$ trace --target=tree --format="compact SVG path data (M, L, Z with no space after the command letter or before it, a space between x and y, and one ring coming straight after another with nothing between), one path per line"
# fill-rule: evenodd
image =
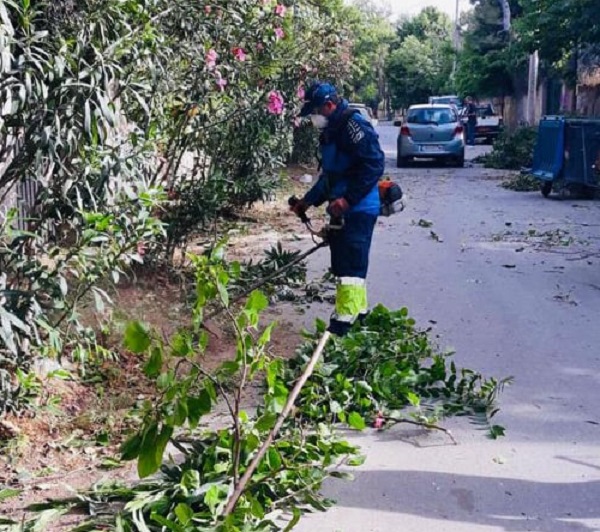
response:
M412 104L426 102L431 95L447 92L451 90L451 76L454 53L452 45L452 24L449 17L433 7L427 7L414 17L402 20L397 28L397 40L386 62L386 67L393 108L404 108Z
M394 38L393 28L388 19L390 13L375 4L370 0L355 0L354 4L348 10L347 14L352 40L351 63L352 71L346 87L348 96L362 102L376 110L381 102L387 96L384 69L384 61L389 52L389 47Z
M456 85L459 93L483 96L498 96L502 97L513 94L521 89L521 81L524 77L525 53L512 43L510 29L510 18L519 13L517 2L508 3L502 0L475 0L473 10L467 15L465 20L467 28L463 35L463 47L459 55L456 77Z
M541 58L545 63L562 74L567 79L574 83L577 69L577 57L580 52L596 55L600 49L600 24L598 24L598 0L521 0L523 14L516 24L522 46L529 51L538 50Z

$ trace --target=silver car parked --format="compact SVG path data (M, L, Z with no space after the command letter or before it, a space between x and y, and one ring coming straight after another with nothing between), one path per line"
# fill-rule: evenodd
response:
M394 123L401 126L397 141L397 167L407 166L413 159L420 158L433 159L450 162L459 167L464 166L465 143L464 138L463 126L453 106L437 104L412 105L408 110L403 121Z

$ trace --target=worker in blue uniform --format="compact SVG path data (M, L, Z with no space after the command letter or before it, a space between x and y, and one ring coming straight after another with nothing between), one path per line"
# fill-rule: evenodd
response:
M327 212L334 219L343 221L340 229L328 232L331 257L331 271L337 278L335 310L330 319L329 331L340 336L347 333L356 320L365 316L368 311L366 281L372 237L380 206L378 183L384 171L384 154L380 147L378 135L370 123L358 111L350 109L346 100L341 98L333 85L326 82L314 82L305 93L305 101L299 116L310 116L313 124L321 130L320 147L322 172L314 186L291 209L298 215L304 214L309 207L317 207L327 202Z

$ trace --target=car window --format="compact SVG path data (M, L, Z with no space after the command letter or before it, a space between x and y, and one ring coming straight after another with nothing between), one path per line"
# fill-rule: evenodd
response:
M459 107L461 106L461 102L459 98L455 97L435 97L431 98L431 103L436 104L451 104Z
M494 116L494 111L491 105L487 105L485 106L481 106L477 108L477 114L481 117L485 117Z
M420 124L437 124L441 125L456 122L457 118L455 112L449 108L447 109L415 109L409 110L407 118L407 123Z

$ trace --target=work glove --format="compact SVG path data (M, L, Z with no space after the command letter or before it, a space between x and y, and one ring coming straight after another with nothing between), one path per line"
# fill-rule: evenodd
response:
M292 205L290 205L290 210L295 213L298 217L302 218L304 214L305 214L309 207L304 200L300 199L299 199Z
M328 214L334 218L340 218L348 209L349 211L350 206L346 199L342 197L335 200L330 203L327 209Z

